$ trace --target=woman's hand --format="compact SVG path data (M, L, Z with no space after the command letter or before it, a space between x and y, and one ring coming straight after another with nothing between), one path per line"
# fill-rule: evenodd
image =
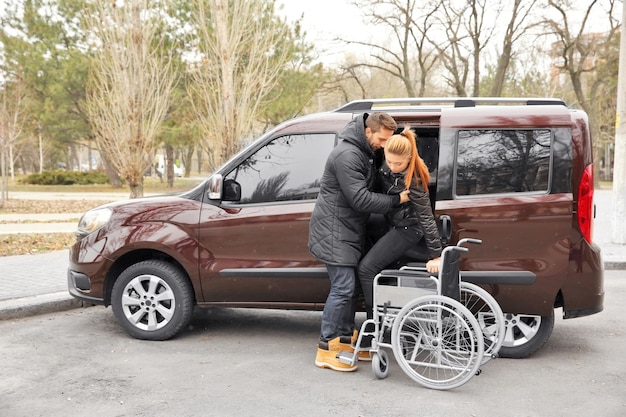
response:
M437 257L439 258L432 259L427 262L426 267L426 268L429 273L437 273L439 272L441 257Z

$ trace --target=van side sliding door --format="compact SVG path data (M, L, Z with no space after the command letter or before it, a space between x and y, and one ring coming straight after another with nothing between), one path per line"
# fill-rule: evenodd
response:
M501 106L485 106L481 108L451 108L442 110L436 210L437 216L447 215L451 218L452 234L451 244L462 238L475 238L483 240L483 245L471 245L469 253L463 257L462 270L501 271L503 283L516 274L506 274L512 271L528 271L536 275L536 285L490 284L485 286L497 299L505 312L550 315L558 291L567 272L570 233L573 210L569 164L560 163L554 152L569 152L570 118L566 108L561 106L530 106L526 108Z

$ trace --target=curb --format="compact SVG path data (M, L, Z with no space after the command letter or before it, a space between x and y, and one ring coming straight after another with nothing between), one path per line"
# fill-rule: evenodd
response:
M626 270L626 262L622 261L605 261L604 264L604 270Z
M0 301L0 320L10 320L56 312L60 312L83 307L89 307L93 304L88 304L71 296L66 290L62 292L52 293Z

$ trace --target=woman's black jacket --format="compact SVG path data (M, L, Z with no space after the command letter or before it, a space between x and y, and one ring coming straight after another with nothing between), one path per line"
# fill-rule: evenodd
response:
M442 248L439 232L434 217L429 196L422 187L421 182L414 178L411 183L410 192L410 201L397 207L393 207L385 216L389 225L397 227L406 227L417 226L422 230L431 259L441 256ZM398 194L405 189L404 172L398 173L393 173L384 161L377 173L377 187L379 191L388 194Z

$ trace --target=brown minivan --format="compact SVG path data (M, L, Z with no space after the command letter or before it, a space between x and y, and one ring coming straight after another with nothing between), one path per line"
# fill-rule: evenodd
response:
M357 114L382 109L392 115L401 127L408 125L417 133L419 151L431 171L430 193L444 244L454 243L463 238L480 238L483 242L462 258L463 279L477 283L494 295L505 313L507 330L500 356L524 358L542 347L552 332L555 308L562 308L564 319L597 313L603 310L603 266L599 248L592 243L593 205L592 145L586 113L571 109L558 99L465 98L461 99L408 98L354 101L332 112L309 115L282 123L239 153L196 188L175 196L153 197L103 205L85 213L78 224L77 241L71 249L68 278L71 295L95 304L110 305L121 326L133 337L152 340L170 339L189 324L194 307L243 307L322 310L329 287L325 267L313 258L307 249L308 227L326 157L337 142L337 133ZM421 248L416 248L406 259L420 260Z

